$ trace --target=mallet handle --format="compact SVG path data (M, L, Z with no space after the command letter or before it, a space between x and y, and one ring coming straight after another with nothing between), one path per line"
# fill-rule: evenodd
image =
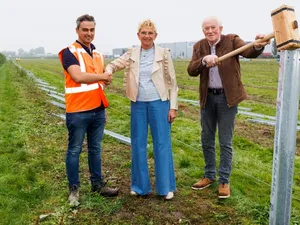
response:
M218 58L218 60L219 62L224 61L224 60L236 55L244 51L249 48L253 47L255 42L256 43L267 41L274 37L274 33L271 33L267 35L262 39L259 39L251 43L245 45L237 49L222 56Z

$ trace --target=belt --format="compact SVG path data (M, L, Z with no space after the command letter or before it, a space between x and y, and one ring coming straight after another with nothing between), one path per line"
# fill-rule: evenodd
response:
M216 95L223 94L224 93L224 89L223 88L211 89L213 88L208 88L208 92L213 94Z

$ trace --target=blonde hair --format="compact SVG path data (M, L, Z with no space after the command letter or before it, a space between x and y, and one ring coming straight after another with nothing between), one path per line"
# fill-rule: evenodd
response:
M145 20L140 23L138 27L138 32L140 32L142 28L147 27L152 28L155 33L157 33L156 27L154 23L152 22L154 21L152 21L148 19L149 20Z

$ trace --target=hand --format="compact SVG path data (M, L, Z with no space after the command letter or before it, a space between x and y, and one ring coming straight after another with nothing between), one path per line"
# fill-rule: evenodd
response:
M259 49L263 48L265 46L270 43L270 40L266 40L264 41L254 42L254 48ZM264 39L265 35L263 34L258 34L257 36L256 34L255 40L257 40Z
M112 83L108 81L104 81L105 86L107 86L111 84Z
M109 85L112 81L112 74L107 72L106 72L104 73L103 74L103 80L105 84L105 85Z
M177 116L177 111L174 109L170 109L168 115L168 122L171 123L172 123Z
M218 56L214 55L208 55L204 57L203 60L205 63L207 67L213 67L219 64L218 60Z

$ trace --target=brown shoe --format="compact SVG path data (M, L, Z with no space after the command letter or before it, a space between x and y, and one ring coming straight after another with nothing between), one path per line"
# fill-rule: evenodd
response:
M223 199L225 198L229 198L230 196L230 184L221 183L220 185L219 183L219 188L218 192L219 194L219 198Z
M112 188L105 186L105 183L101 183L101 184L92 185L92 187L91 191L93 192L97 192L101 195L107 197L113 197L118 195L119 190L116 188Z
M100 195L108 197L113 197L118 195L119 190L116 188L105 187L101 188L100 192L99 190Z
M210 186L215 180L211 180L207 178L203 177L205 178L202 179L196 183L192 185L192 189L195 190L201 190L206 188Z

